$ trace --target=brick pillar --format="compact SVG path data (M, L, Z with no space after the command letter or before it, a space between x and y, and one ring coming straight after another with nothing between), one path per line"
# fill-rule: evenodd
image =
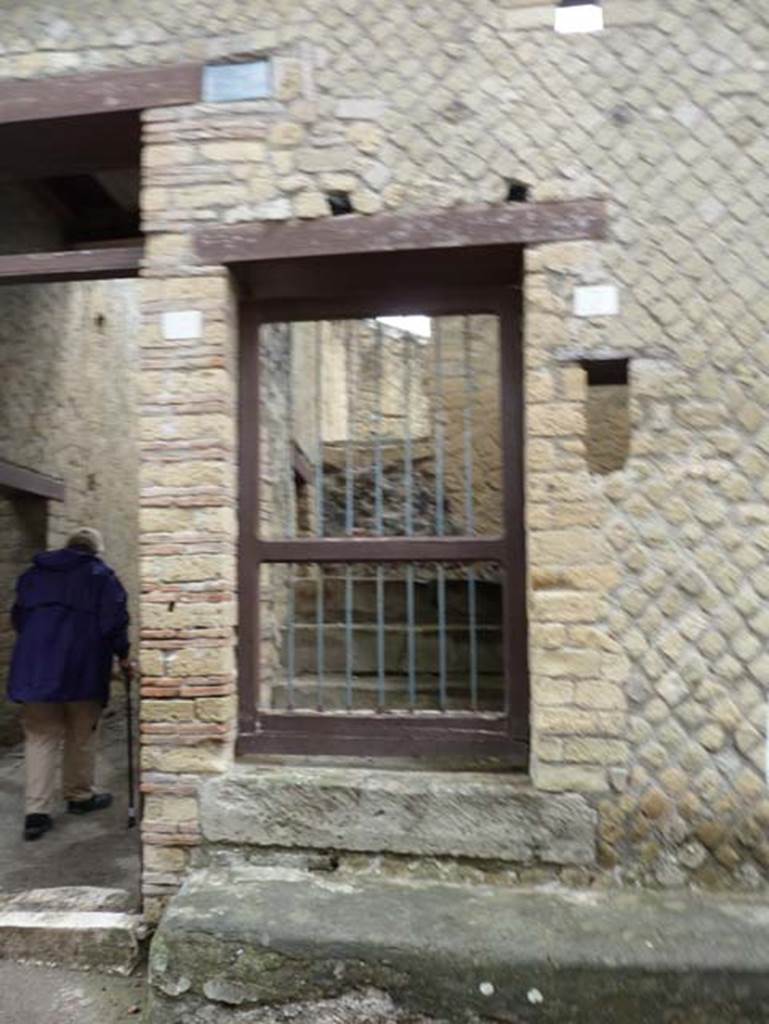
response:
M536 787L551 791L572 791L599 794L624 787L628 757L626 682L629 664L621 642L612 633L608 619L610 594L618 579L616 547L623 537L612 530L605 478L592 475L585 454L586 377L571 353L606 348L607 342L600 322L580 323L573 318L570 300L576 285L604 279L602 265L603 243L575 242L529 250L526 262L526 511L529 578L529 637L531 657L532 775Z
M200 780L231 765L235 725L235 481L236 335L233 299L227 275L166 276L164 254L175 247L173 238L162 236L150 241L143 291L140 412L141 492L141 787L145 802L142 828L145 854L143 884L146 914L157 917L165 899L177 889L187 868L190 851L200 842L197 796ZM196 316L186 317L186 329L164 321L164 314L186 312L201 313L199 331ZM191 337L168 337L176 333L195 335Z

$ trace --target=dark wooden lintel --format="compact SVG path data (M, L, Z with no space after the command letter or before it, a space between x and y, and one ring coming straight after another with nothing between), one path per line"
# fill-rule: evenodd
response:
M202 64L180 64L139 69L103 71L80 75L62 75L29 79L5 79L0 84L0 124L131 110L137 110L199 102L201 94Z
M585 239L601 239L607 235L606 203L598 198L574 201L512 204L502 206L457 208L445 210L363 216L330 217L299 223L254 222L211 229L197 233L195 248L198 258L203 264L233 264L258 261L294 259L309 257L442 249L458 249L475 246L524 245Z
M134 277L138 275L143 250L141 245L48 252L38 252L0 256L0 284L35 283L76 280L89 280Z
M4 461L0 459L0 487L24 494L60 501L65 500L66 486L62 480Z

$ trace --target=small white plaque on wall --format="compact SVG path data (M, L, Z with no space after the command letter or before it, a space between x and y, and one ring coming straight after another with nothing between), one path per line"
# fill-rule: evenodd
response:
M599 32L603 30L604 24L603 8L600 2L579 2L579 0L567 0L566 4L561 2L555 9L554 16L554 25L556 32L563 34L588 33Z
M201 310L185 310L181 311L169 312L162 314L162 329L163 337L168 340L181 340L196 339L202 337L203 318Z
M619 314L619 291L616 285L604 285L600 286L584 286L576 287L574 291L574 315L582 317L615 316Z

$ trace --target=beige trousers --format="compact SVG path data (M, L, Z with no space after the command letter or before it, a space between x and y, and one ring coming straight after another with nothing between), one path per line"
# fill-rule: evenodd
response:
M21 717L25 735L26 796L25 814L41 813L51 814L54 808L58 767L61 762L62 774L62 794L64 799L77 801L89 799L93 792L97 732L102 706L96 700L65 703L27 703L22 706Z

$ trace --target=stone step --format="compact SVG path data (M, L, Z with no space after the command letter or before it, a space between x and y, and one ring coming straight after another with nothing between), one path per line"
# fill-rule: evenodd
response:
M13 895L0 903L0 958L20 962L95 971L126 976L131 974L139 959L140 916L128 911L133 901L126 891L91 887L67 887L31 890Z
M423 1024L505 1021L520 1024L593 1024L596 1020L638 1024L676 1020L710 1024L765 1022L769 987L769 903L766 896L722 897L700 893L665 894L627 890L579 891L403 882L345 874L316 875L286 868L261 869L250 867L211 869L193 877L171 903L151 946L147 1024L178 1024L193 1020L233 1019L274 1021L331 1019L360 1024L373 1019L366 1015L366 995L392 1000L392 1022L419 1017Z
M544 793L533 788L522 774L463 771L405 771L365 768L271 766L242 764L222 776L206 780L200 788L200 823L205 842L234 846L400 854L418 857L446 857L527 864L587 865L595 863L597 814L584 797L577 794Z
M304 675L294 678L291 688L284 679L273 683L270 693L270 707L274 710L289 708L289 694L295 709L316 708L318 703L318 681L316 675ZM478 681L478 711L500 711L503 706L504 678L497 675L481 675ZM379 705L379 684L376 676L354 676L352 688L352 710L375 710ZM347 707L347 679L342 673L328 673L324 676L322 690L322 706L326 711L343 710ZM391 710L410 710L408 677L400 674L386 676L384 681L385 707ZM464 673L446 678L446 710L453 711L471 709L469 677ZM415 687L416 698L413 706L414 710L439 710L439 681L436 675L416 676Z

